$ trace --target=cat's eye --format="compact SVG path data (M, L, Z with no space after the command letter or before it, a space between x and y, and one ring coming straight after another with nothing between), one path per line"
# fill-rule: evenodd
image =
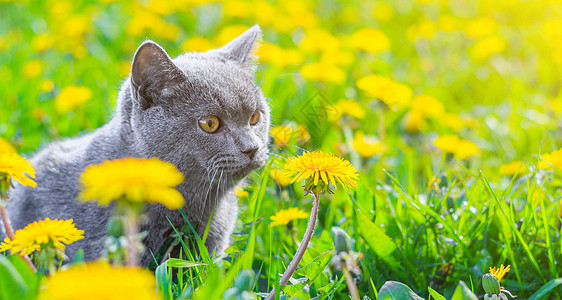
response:
M199 124L202 129L206 132L209 133L213 133L217 131L220 125L220 121L218 117L214 116L208 116L210 117L206 117L199 120Z
M259 122L260 116L260 111L258 110L256 110L253 114L250 119L250 123L251 125L255 125Z

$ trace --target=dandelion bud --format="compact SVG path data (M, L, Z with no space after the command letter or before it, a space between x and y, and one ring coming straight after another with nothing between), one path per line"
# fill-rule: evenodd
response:
M108 235L114 237L119 237L124 235L125 222L125 218L116 216L110 220L107 229Z
M338 227L332 227L331 233L333 237L334 241L334 245L336 248L336 253L346 252L348 253L351 251L352 247L352 241L348 234L345 231Z
M496 275L489 273L483 275L482 282L483 287L486 293L492 295L499 294L500 292L500 286L499 281L496 276Z

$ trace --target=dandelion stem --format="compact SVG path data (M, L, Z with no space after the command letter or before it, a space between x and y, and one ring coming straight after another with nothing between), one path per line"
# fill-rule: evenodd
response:
M138 266L138 258L139 254L138 247L138 232L137 227L138 213L133 209L129 207L128 211L126 223L125 234L127 238L127 258L126 265L131 266Z
M0 213L5 230L8 237L12 240L14 236L14 233L10 223L4 207L3 203L0 202Z
M352 276L344 262L342 269L343 272L346 280L346 283L352 299L355 300L359 300L359 293Z
M280 279L279 283L281 286L286 285L298 266L308 246L314 232L315 225L316 225L319 206L319 193L315 193L310 218L307 229L305 233L301 243L295 255L287 268ZM266 300L270 300L274 298L275 294L275 287L270 292L266 298Z
M7 235L10 240L12 240L14 236L14 232L9 221L9 219L5 210L3 203L0 198L0 215ZM37 268L35 266L32 262L28 255L24 254L22 257L26 262L29 266L33 272L37 272Z

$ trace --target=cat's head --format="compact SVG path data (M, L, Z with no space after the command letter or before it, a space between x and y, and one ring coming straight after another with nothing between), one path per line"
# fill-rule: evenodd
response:
M270 123L270 109L262 92L255 82L255 58L253 53L261 37L261 29L256 25L245 32L221 48L202 53L194 52L186 53L171 59L162 47L151 41L144 42L135 53L130 78L131 107L130 120L136 146L144 156L154 156L173 163L191 180L198 178L207 181L227 180L233 182L242 178L252 171L264 165L268 154L268 135Z

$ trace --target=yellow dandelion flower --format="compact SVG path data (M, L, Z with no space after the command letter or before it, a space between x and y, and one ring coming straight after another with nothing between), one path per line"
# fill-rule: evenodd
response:
M385 77L371 74L361 78L357 82L357 87L366 92L367 96L378 99L380 100L393 109L402 108L409 104L412 96L412 92L411 88L403 84L397 82L392 79Z
M47 277L42 286L38 299L43 300L89 299L104 299L108 300L127 299L149 300L157 299L155 292L155 282L154 275L148 270L138 267L121 267L113 266L105 262L93 262L81 265L76 265Z
M562 112L562 95L561 95L557 98L551 98L547 100L548 107L547 105L547 107L548 109L556 114L561 114Z
M382 151L382 144L375 136L369 135L365 135L363 132L359 131L354 136L352 145L355 150L362 156L366 158L371 157L376 154L380 154Z
M350 99L340 99L336 104L331 106L327 109L328 119L331 121L335 121L341 118L344 114L355 118L360 119L364 118L366 113L366 109L358 102L354 100Z
M22 229L16 231L12 240L6 238L0 245L0 252L9 250L13 253L17 253L21 255L29 255L47 245L51 243L55 247L62 250L66 249L64 244L68 245L83 238L84 231L77 229L73 223L73 219L63 220L51 220L47 217L46 219L31 223Z
M493 34L497 31L498 24L493 18L489 17L481 17L468 22L464 28L464 32L467 37L474 38L481 38Z
M288 66L297 66L302 64L305 58L301 52L295 49L281 49L281 53L280 51L278 58L273 61L272 60L272 64L280 68Z
M269 225L272 226L270 227L282 225L286 225L290 222L297 219L304 219L308 217L308 214L300 209L295 207L284 210L279 211L273 216L269 219L272 221Z
M559 170L562 170L562 149L559 149L546 154L541 155L541 160L539 163L538 167L542 169L548 169L555 168Z
M439 122L441 126L447 127L453 130L454 131L459 131L465 128L467 124L466 123L461 117L455 114L449 113L447 113L439 118Z
M354 60L355 56L353 52L337 49L333 49L331 50L327 50L322 53L321 57L321 61L325 63L340 66L345 67L351 64Z
M479 153L480 149L472 142L466 139L462 139L455 135L446 135L436 138L432 143L438 148L445 152L451 153L458 159L466 159Z
M87 52L87 50L85 46L81 45L74 45L69 47L71 47L72 48L67 51L70 51L72 53L75 58L80 59L84 58L86 56Z
M22 69L22 73L25 77L30 78L37 76L40 74L43 68L43 63L39 60L31 60L24 65Z
M345 81L346 75L344 71L339 67L333 64L324 62L315 62L303 65L300 70L302 77L308 80L316 80L328 83L341 84Z
M401 122L404 129L405 130L410 133L416 133L420 131L422 131L426 128L427 124L426 120L423 114L416 110L411 110L406 114Z
M211 41L203 37L192 37L182 43L181 48L186 51L191 52L195 51L196 52L204 52L213 48L214 46Z
M409 40L413 42L417 41L421 39L426 39L428 40L433 38L436 32L436 26L431 20L427 19L423 19L418 22L412 25L408 28L406 32L406 36Z
M462 139L457 146L454 153L455 158L460 159L468 159L468 158L478 154L480 150L477 145L470 141L465 139Z
M300 181L306 178L305 190L308 192L331 192L330 185L337 189L336 183L340 183L343 187L352 188L357 186L358 175L355 167L345 160L330 154L318 150L311 152L306 152L297 157L288 158L284 168L287 172L287 176L292 178L291 182Z
M510 271L510 266L509 264L506 268L502 263L500 267L501 268L491 267L490 266L489 273L494 274L497 278L498 282L499 281Z
M455 147L459 142L459 137L455 135L442 135L444 136L440 136L433 141L433 144L438 148L446 152L450 152L450 153L454 152Z
M555 64L560 65L562 66L562 43L559 44L554 46L552 46L551 57L551 58Z
M298 51L292 49L287 51L287 52L277 45L271 43L263 42L257 51L257 55L260 62L269 63L279 67L283 67L287 65L298 64L302 63L303 58L299 52L300 57L297 62L290 62L294 57L287 60L286 59L285 55L290 52L289 56L293 56L294 53L291 53L294 51L298 53Z
M372 53L377 54L390 49L390 41L388 37L381 31L377 29L373 28L363 28L353 33L351 37L351 41L354 47L361 50Z
M62 28L66 28L64 32L68 37L73 38L78 38L82 36L86 33L91 31L93 26L92 20L90 16L86 14L77 14L79 15L74 15L67 19L62 26Z
M41 91L45 93L51 92L54 88L54 84L52 80L48 80L42 80L39 85Z
M445 112L445 108L443 104L436 98L432 96L423 94L416 96L412 99L411 108L413 110L419 112L426 117L433 118L437 118L442 116Z
M15 152L15 148L12 145L12 144L0 137L0 153L11 152Z
M13 179L26 186L36 187L36 182L30 178L35 178L35 171L33 167L29 161L14 152L5 152L0 154L0 179L2 174L6 174L9 179Z
M147 3L147 10L152 11L163 16L171 14L176 8L176 4L172 1L160 0L152 0Z
M84 104L84 103L92 98L92 91L86 87L76 86L68 86L63 89L57 96L55 99L55 106L56 110L60 113L64 113Z
M31 41L31 48L36 52L41 52L53 46L55 42L55 40L52 34L46 33L45 33L34 36Z
M129 75L131 71L131 62L129 61L123 61L118 64L118 69L121 76L125 77L129 76Z
M224 1L223 8L222 10L225 17L232 17L237 18L248 19L251 15L253 9L252 4L247 1L237 0L232 0L228 1Z
M173 164L162 161L156 158L147 159L125 158L111 161L106 161L98 165L94 165L87 168L81 175L81 182L83 189L79 196L83 201L97 201L99 205L106 205L115 200L123 199L135 203L145 202L160 203L171 209L177 209L183 206L184 200L182 196L174 187L183 182L184 178L183 174L179 172Z
M312 28L318 25L319 19L315 12L313 7L306 2L302 1L296 1L285 1L279 2L282 6L285 12L286 12L286 16L282 17L278 17L274 18L274 28L279 31L287 34L291 34L294 30L300 27L304 29Z
M159 37L169 40L175 40L181 30L176 25L165 22L162 17L150 11L139 11L134 14L133 18L129 21L126 27L126 31L129 35L136 36L141 36L146 34L150 32L151 33Z
M161 24L163 22L159 16L155 14L144 11L136 11L132 18L128 22L125 29L128 35L136 36L140 36L144 34L157 24Z
M266 0L257 0L252 2L252 8L253 18L258 23L264 28L272 26L275 24L275 19L279 19L279 9L268 1Z
M303 40L299 43L299 48L307 52L311 52L324 51L336 49L340 49L340 43L338 39L331 34L328 30L321 28L313 28L306 31Z
M224 45L231 41L233 39L237 37L249 29L249 27L245 25L232 25L224 28L219 32L214 42L218 45Z
M492 36L486 37L476 42L470 50L470 55L473 60L477 62L481 62L484 61L495 54L502 53L506 49L508 45L506 40L499 36L495 35L496 36Z
M181 29L176 25L171 23L163 22L159 25L161 26L156 27L153 31L155 35L168 40L173 41L175 40L181 31Z
M235 188L234 192L236 196L241 197L248 197L249 195L249 193L248 192L243 190L242 188L238 187L236 188Z
M8 44L5 37L1 36L0 37L0 51L4 51L4 50L8 49Z
M552 43L555 43L561 39L562 39L562 18L554 18L546 20L541 24L541 32L543 36L544 36L546 40Z
M274 169L270 171L270 175L281 187L287 186L291 183L292 179L286 175L286 172L282 170Z
M289 144L293 136L294 132L294 127L293 127L289 125L279 125L270 129L270 133L272 136L274 140L274 144L281 147L285 146Z
M513 176L518 170L520 175L526 172L525 165L522 161L518 160L519 161L515 161L508 163L500 165L500 167L499 171L501 175L506 176Z

